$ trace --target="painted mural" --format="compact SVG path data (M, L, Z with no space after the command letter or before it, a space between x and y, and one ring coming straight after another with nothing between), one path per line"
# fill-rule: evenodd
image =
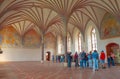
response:
M40 35L38 35L33 29L29 31L25 34L24 39L24 47L27 48L40 48Z
M16 31L12 26L8 26L3 28L0 30L0 46L5 48L10 47L20 47L21 45L20 41L20 37L18 33Z
M104 18L101 25L101 38L104 39L115 37L116 37L120 36L120 22L118 18L114 17L114 16L107 13Z
M24 41L22 43L21 41L21 37L17 31L11 26L6 26L8 27L5 27L1 29L0 30L0 47L5 48L19 48L23 47L28 48L40 48L40 38L38 34L33 30L31 30L25 34L22 40Z

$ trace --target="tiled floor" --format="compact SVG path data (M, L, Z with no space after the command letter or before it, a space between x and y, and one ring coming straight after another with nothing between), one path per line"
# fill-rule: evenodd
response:
M46 62L42 64L39 62L5 62L1 62L0 65L0 79L120 79L120 66L117 66L109 68L103 69L99 69L99 71L97 71L93 72L92 70L87 68L86 69L74 68L76 67L68 68L63 66L63 64L59 63Z

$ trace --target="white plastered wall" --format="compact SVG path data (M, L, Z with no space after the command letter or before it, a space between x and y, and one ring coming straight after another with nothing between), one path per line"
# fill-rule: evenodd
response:
M2 48L3 53L1 54L0 55L0 61L40 61L41 59L41 50L39 49L32 49L18 48Z

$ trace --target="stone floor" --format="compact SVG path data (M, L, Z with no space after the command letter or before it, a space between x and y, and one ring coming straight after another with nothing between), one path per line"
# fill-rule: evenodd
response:
M0 79L120 79L120 66L117 66L109 68L103 69L99 69L99 71L92 71L92 70L88 68L84 69L76 68L74 66L70 68L64 67L62 63L56 63L48 62L44 62L43 64L39 62L0 62Z

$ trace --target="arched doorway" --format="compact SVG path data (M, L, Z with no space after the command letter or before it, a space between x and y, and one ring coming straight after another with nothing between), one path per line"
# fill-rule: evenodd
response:
M106 48L107 56L111 54L109 53L112 52L115 54L115 63L120 63L120 49L118 44L114 43L108 43L110 44L106 45Z
M46 52L46 60L49 61L50 61L50 52L48 52L50 51Z

